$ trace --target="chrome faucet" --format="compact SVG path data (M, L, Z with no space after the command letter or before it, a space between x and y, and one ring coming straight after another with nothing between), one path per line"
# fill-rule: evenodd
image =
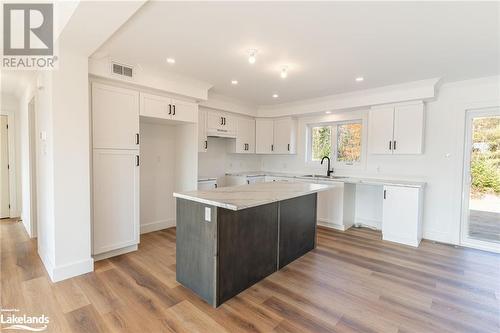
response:
M330 176L334 171L332 167L331 169L330 163L331 165L330 158L328 156L324 156L321 161L321 164L323 164L323 162L326 158L328 160L327 171L327 176L330 177Z

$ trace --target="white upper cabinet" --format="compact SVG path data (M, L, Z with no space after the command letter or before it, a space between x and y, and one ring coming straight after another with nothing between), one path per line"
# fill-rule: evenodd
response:
M276 154L296 154L296 137L297 129L296 120L291 118L285 118L281 119L274 119L274 143L273 152Z
M369 152L375 154L421 154L423 150L424 116L424 106L423 102L416 102L407 104L399 105L375 107L370 110L369 115Z
M198 113L198 152L206 152L208 147L207 132L206 133L207 123L207 111L202 109L200 109Z
M274 138L274 121L271 119L256 119L256 154L273 154Z
M255 120L251 118L235 117L236 125L236 139L231 141L229 145L229 152L234 153L255 153Z
M296 154L297 123L295 119L291 118L282 118L278 119L256 119L256 153L261 154Z
M236 120L234 116L228 114L223 112L209 110L207 113L207 136L227 137L236 138Z
M167 97L145 93L140 93L140 115L146 117L184 122L196 123L198 119L198 106L196 103L184 101Z
M424 110L423 103L419 104L402 106L395 107L394 118L394 139L393 150L394 154L421 154L423 151L424 115Z
M92 85L92 105L93 149L138 149L139 141L139 93L133 90L115 87L95 82Z
M394 108L392 107L387 107L385 108L379 108L370 110L369 117L369 151L374 154L392 154Z

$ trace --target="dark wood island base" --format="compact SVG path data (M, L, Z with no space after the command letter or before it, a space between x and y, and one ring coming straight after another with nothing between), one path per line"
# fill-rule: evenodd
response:
M315 248L316 242L316 208L317 194L313 193L294 198L239 210L231 210L177 197L176 279L179 283L192 290L207 302L216 307L276 271Z

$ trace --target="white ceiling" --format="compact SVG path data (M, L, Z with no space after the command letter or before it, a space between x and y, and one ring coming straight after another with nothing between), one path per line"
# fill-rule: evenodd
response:
M215 2L149 2L99 49L99 53L134 65L139 64L154 68L160 73L172 72L211 83L213 87L211 91L258 105L275 104L435 77L449 81L500 74L500 48L499 3L457 2ZM253 48L259 49L255 65L248 64L246 52ZM279 67L285 63L290 67L288 79L279 78ZM175 57L176 65L167 65L166 57ZM366 80L359 84L353 79L362 75ZM240 82L237 86L230 85L233 78ZM278 100L271 97L272 93L280 94Z

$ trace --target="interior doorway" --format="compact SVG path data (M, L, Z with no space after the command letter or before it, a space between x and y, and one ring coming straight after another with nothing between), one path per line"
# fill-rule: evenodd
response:
M7 218L11 217L10 210L10 193L9 156L9 146L8 123L8 116L2 114L0 117L0 218Z
M466 136L464 160L464 176L461 239L462 244L496 252L500 252L500 108L467 111L466 128Z

